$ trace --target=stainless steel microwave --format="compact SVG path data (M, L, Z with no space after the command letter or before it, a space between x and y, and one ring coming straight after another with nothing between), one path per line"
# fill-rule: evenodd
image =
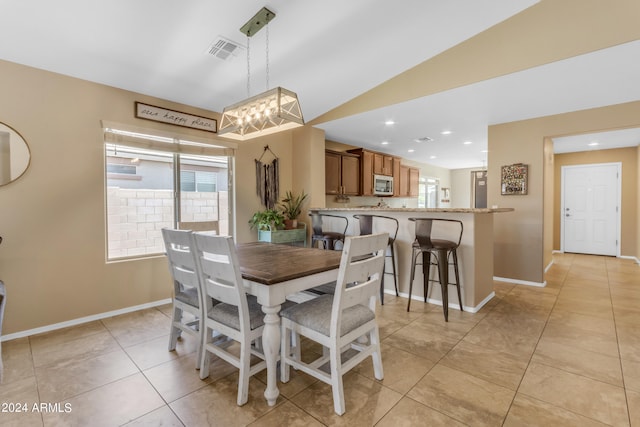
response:
M394 183L393 181L393 177L389 176L381 175L374 175L374 195L385 196L393 196L393 187Z

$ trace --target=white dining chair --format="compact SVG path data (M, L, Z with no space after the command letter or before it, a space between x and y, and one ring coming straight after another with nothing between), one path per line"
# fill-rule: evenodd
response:
M247 298L244 288L234 243L232 237L198 233L193 233L196 261L205 300L203 305L204 329L203 351L200 360L200 379L209 377L209 361L211 353L231 364L239 369L237 405L244 405L248 400L249 378L267 367L263 354L256 345L262 335L264 313L254 297ZM229 343L213 338L214 334L220 334L240 343L240 357L228 351ZM257 356L259 361L251 365L251 355ZM211 298L221 302L211 306Z
M199 278L194 254L192 252L193 241L191 231L179 230L164 228L162 232L169 266L174 285L174 290L171 326L168 350L175 351L178 338L183 331L196 338L198 343L197 348L196 369L198 369L201 357L202 347L201 331L203 331L203 322L200 308L202 299L200 292ZM192 316L186 317L185 312Z
M342 376L370 355L373 360L375 378L379 380L383 379L383 371L378 328L375 312L376 302L382 276L385 252L389 239L388 233L346 237L334 295L325 295L281 311L283 333L281 343L281 382L288 382L290 365L332 386L335 413L342 415L345 411L345 403ZM329 351L310 363L303 362L300 356L300 349L292 346L292 333L295 343L300 343L299 334L319 343ZM321 369L327 362L331 363L329 372ZM341 360L342 353L350 358ZM353 352L345 352L345 350L357 350Z

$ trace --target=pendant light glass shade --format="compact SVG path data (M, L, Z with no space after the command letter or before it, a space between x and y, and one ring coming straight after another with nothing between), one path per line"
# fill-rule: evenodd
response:
M300 104L295 93L281 87L276 87L265 92L229 106L224 109L218 133L219 135L239 140L245 140L290 129L304 125Z

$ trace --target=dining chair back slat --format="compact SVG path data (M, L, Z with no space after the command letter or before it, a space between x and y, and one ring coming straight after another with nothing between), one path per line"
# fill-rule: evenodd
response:
M367 300L370 309L375 310L375 300L381 280L384 260L384 250L387 246L388 236L387 232L375 235L370 235L371 239L349 239L349 250L345 247L345 254L342 259L334 296L333 317L339 316L343 310Z

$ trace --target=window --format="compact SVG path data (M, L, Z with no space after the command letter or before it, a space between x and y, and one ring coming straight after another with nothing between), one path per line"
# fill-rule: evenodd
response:
M114 260L126 258L155 255L165 252L161 232L162 227L176 227L179 222L217 223L219 234L229 235L229 176L232 156L216 154L229 152L223 147L203 147L195 143L142 134L108 130L105 134L105 155L107 230L107 260Z
M437 208L437 196L439 184L439 180L435 178L420 178L419 187L418 207L429 208Z
M136 166L134 165L125 165L109 163L107 165L107 173L118 174L131 174L135 175L136 173Z
M217 192L217 173L213 172L197 171L189 171L181 170L180 176L181 186L181 192Z

